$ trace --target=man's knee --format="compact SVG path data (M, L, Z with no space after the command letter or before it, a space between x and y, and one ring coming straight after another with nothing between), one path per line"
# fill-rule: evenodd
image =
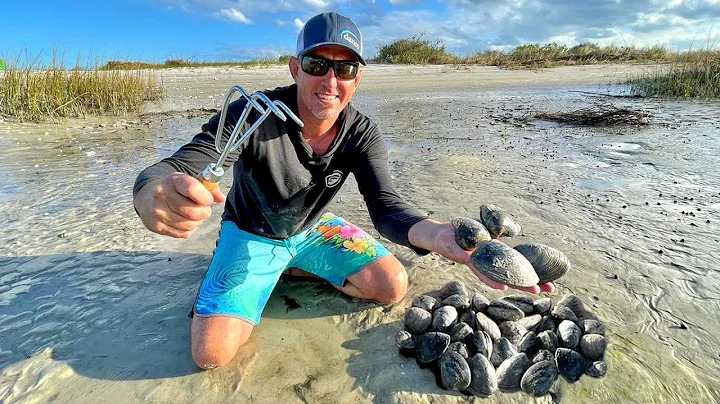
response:
M247 341L252 330L253 326L242 320L229 317L201 317L196 315L192 320L191 329L191 350L192 356L197 366L203 369L212 369L226 364L231 361L237 352L239 347Z
M374 283L374 300L384 304L390 304L399 302L405 296L408 286L408 276L406 271L402 264L391 254L376 261L380 266L372 271L375 276Z

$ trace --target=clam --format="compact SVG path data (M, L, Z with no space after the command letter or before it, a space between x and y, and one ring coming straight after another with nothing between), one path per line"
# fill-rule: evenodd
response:
M559 341L561 347L567 348L574 349L578 347L582 334L582 332L578 326L573 322L568 320L564 320L558 325L558 329L557 334Z
M558 305L552 309L551 314L557 321L561 321L568 320L573 322L578 321L578 319L574 311L569 308L570 307L562 306Z
M432 322L432 314L425 310L418 307L411 307L406 310L404 319L405 329L411 333L415 334L419 334L425 332L429 327Z
M525 352L530 357L536 353L542 346L541 342L538 338L536 333L532 331L527 331L529 332L525 333L517 345L519 352Z
M480 242L471 255L471 262L476 269L494 281L513 286L528 287L536 285L539 281L538 277L529 261L518 252L508 246L497 241L488 241Z
M517 323L521 325L528 330L536 328L540 323L542 319L542 316L538 314L536 314L528 316L516 321Z
M470 367L464 358L456 352L450 351L446 351L440 359L439 364L440 373L442 386L446 389L453 390L461 390L466 388L469 386L471 379Z
M548 313L551 309L552 307L552 300L549 298L544 298L536 300L533 303L534 313L541 314L539 315L544 315Z
M539 283L551 282L565 275L570 270L570 262L566 256L558 250L543 244L535 243L526 243L513 247L522 254L532 265L539 278Z
M440 288L439 295L440 299L444 299L452 295L458 294L467 295L466 291L465 286L462 282L457 280L452 280Z
M588 359L593 361L602 359L607 346L607 341L605 337L601 335L597 334L586 334L581 337L580 344L580 350L583 355Z
M452 351L457 353L461 355L465 359L469 358L469 352L466 345L462 342L458 341L454 342L451 342L447 349L448 351Z
M508 302L512 304L521 310L525 315L532 314L534 310L533 305L534 301L531 297L523 295L510 295L508 296L503 296L500 300Z
M507 338L501 337L494 344L492 353L490 359L493 365L497 367L506 360L514 355L518 353L515 347Z
M577 323L579 327L580 327L584 334L594 334L605 335L605 327L600 321L596 320L583 320Z
M524 317L524 313L517 307L511 303L503 300L495 300L491 301L486 313L491 318L496 322L509 321L514 321L522 319Z
M452 306L443 306L433 312L432 317L432 325L433 329L437 331L444 332L448 330L452 327L457 323L458 315L457 309Z
M452 327L451 331L449 333L452 342L461 341L473 333L473 329L467 324L461 322Z
M483 295L479 293L475 293L472 297L471 302L472 309L478 312L485 312L490 304L489 300Z
M460 247L466 250L473 250L479 241L486 241L492 239L487 229L479 222L470 218L458 217L452 219L451 222L454 227L455 233L455 240Z
M457 294L449 296L442 301L442 305L447 306L453 306L459 311L467 310L470 306L470 301L468 296L464 294Z
M555 353L555 360L559 373L570 383L577 381L587 368L585 359L577 352L567 348L558 348Z
M464 341L466 344L471 355L480 354L490 359L492 353L493 347L493 343L490 337L486 332L482 331L476 331L476 332L466 337Z
M431 296L427 295L419 295L412 300L411 306L420 308L430 312L440 307L438 300Z
M486 332L491 338L494 341L501 337L501 332L497 324L483 313L479 312L476 315L476 320L477 330L481 330Z
M519 225L515 223L514 219L508 214L497 206L490 204L485 205L481 205L480 210L481 222L488 230L492 238L496 238L504 236L512 237L520 233L521 229Z
M520 385L522 377L532 363L525 353L518 353L505 361L497 368L496 372L499 390L505 392L514 392L520 390Z
M589 365L585 371L585 374L595 378L599 378L604 376L607 370L607 363L603 361L595 361Z
M558 377L558 370L554 361L547 360L535 363L525 372L521 379L520 385L523 391L531 396L540 397L546 395L549 391L552 385Z
M538 334L538 338L540 341L542 348L551 352L553 352L557 349L558 345L558 337L554 332L550 330L546 330Z
M416 351L418 363L422 366L431 364L442 356L442 355L447 349L450 343L450 335L438 332L429 332L416 337Z
M533 363L537 363L543 361L549 360L554 361L554 353L546 349L542 349L537 352L537 354L532 358Z
M500 323L498 327L502 336L508 339L512 343L516 346L518 346L522 338L528 331L523 327L517 323L512 321L506 321L501 323Z
M537 327L535 331L539 333L545 331L551 331L555 332L557 327L556 326L555 322L552 316L548 315L542 317L542 319L539 325Z
M475 329L477 328L476 317L476 313L472 310L468 310L463 312L460 316L459 321L468 324L471 328Z
M395 339L397 345L402 355L408 357L414 357L415 355L416 344L414 336L408 332L403 330L398 332Z
M580 297L576 295L570 294L564 296L557 304L557 306L562 306L570 308L574 312L577 317L583 317L585 314L585 308L583 303Z
M468 390L473 394L480 397L489 397L497 390L498 384L495 370L493 366L487 358L480 354L476 354L468 361L471 374L471 381Z

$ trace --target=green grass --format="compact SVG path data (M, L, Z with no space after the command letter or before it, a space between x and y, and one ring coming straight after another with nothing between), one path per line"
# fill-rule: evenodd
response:
M188 67L223 67L227 66L246 67L284 65L288 63L290 55L283 55L275 59L258 59L247 61L192 61L184 59L169 59L162 63L151 63L136 61L121 61L117 60L108 62L101 66L99 70L126 70L149 69L158 69Z
M16 62L8 62L5 71L0 73L0 115L15 118L21 121L40 121L65 117L80 117L90 114L121 114L138 110L145 101L161 99L164 95L161 84L153 72L144 70L114 71L104 71L98 68L82 69L78 67L66 70L63 63L57 63L53 60L48 67L41 69L34 69L31 62L23 67Z
M658 69L654 72L630 80L631 95L679 98L688 98L709 99L720 98L720 55L708 51L705 58L687 60L676 63L668 67Z

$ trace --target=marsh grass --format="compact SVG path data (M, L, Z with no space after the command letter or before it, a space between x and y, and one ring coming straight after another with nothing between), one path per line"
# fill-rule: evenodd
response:
M693 59L687 59L667 67L662 67L653 72L630 80L630 91L632 95L680 98L688 98L709 99L720 98L720 54L706 51L704 57Z
M16 61L6 64L6 71L0 73L0 115L13 117L22 121L40 121L65 117L80 117L90 114L109 114L116 115L139 110L144 102L162 98L164 94L161 84L153 72L148 70L104 71L96 67L87 69L81 68L78 63L73 69L65 69L64 64L53 58L47 68L35 69L35 63L27 63L23 67Z
M288 63L290 55L282 55L276 59L257 59L246 61L194 61L180 58L174 59L168 59L161 63L149 63L137 61L124 61L118 60L110 61L101 66L99 70L126 70L149 69L160 69L190 67L242 67L246 68L251 67L257 67L283 65Z

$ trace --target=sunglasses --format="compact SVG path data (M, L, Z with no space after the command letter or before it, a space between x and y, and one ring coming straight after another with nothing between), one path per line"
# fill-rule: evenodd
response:
M351 80L355 78L359 70L359 62L355 61L339 60L330 60L318 56L306 55L300 56L300 64L303 71L310 75L320 77L326 75L330 67L332 67L335 75L339 80Z

